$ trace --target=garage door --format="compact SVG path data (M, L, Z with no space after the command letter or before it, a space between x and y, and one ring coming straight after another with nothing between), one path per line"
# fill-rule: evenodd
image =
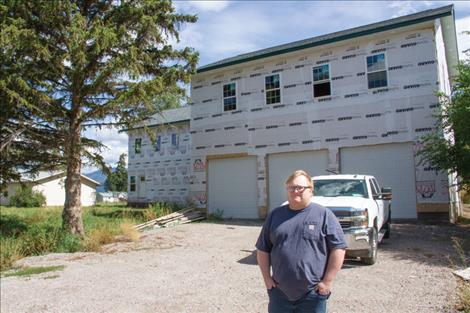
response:
M396 143L390 144L364 146L343 148L340 150L341 172L345 174L366 174L375 176L382 187L391 187L393 195L392 210L392 218L417 218L416 204L414 156L411 143Z
M327 174L326 170L328 167L328 150L318 150L316 151L294 152L274 154L268 155L268 190L269 206L270 210L274 209L287 200L286 192L284 183L286 179L293 171L301 169L307 171L311 176Z
M256 162L256 157L244 157L240 158L233 158L209 160L208 165L208 212L212 213L223 212L223 217L228 218L259 218L257 206L257 186L256 179L257 175Z

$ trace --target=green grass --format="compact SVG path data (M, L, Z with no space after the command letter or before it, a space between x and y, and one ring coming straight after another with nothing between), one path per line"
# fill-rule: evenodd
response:
M180 209L180 207L162 204L152 206L147 209L139 209L129 208L124 205L112 205L100 205L82 209L82 215L86 236L83 240L63 230L61 226L62 222L62 207L21 208L5 207L0 207L0 272L10 269L16 261L24 257L54 252L99 251L101 245L115 241L117 236L121 235L134 241L136 237L131 231L129 225L135 225Z
M37 274L39 274L52 271L63 270L64 266L62 265L60 266L55 266L35 267L29 267L20 269L4 274L4 277L17 276L29 276Z

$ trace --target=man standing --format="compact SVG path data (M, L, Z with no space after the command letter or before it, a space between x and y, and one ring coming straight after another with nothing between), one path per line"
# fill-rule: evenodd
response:
M338 221L332 212L324 207L310 202L313 195L313 185L310 175L304 171L298 170L288 177L285 183L287 191L288 203L275 209L268 215L256 244L257 250L257 259L269 296L268 313L321 313L326 312L326 302L331 292L332 282L343 263L346 245L343 232ZM272 276L269 268L272 267Z

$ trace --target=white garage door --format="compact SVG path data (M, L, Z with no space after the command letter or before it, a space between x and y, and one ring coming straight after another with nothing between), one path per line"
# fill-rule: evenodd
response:
M259 218L257 206L257 185L256 181L257 177L256 162L256 157L244 157L240 158L233 158L209 160L208 165L208 212L211 213L223 212L223 217L228 218Z
M287 197L284 183L286 179L293 171L301 169L307 171L312 176L328 174L326 170L328 167L328 150L318 150L316 151L294 152L274 154L268 155L268 181L269 209L272 210L287 200Z
M387 144L342 148L340 151L341 169L341 173L346 174L366 174L375 176L382 187L391 187L393 196L392 205L392 218L417 218L415 184L415 175L414 156L411 143L395 143L393 144Z

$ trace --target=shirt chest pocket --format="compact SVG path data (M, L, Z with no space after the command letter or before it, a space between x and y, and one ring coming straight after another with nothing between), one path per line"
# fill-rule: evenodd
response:
M303 235L304 239L311 240L317 240L320 238L321 234L321 229L317 222L310 221L306 221L303 225Z

